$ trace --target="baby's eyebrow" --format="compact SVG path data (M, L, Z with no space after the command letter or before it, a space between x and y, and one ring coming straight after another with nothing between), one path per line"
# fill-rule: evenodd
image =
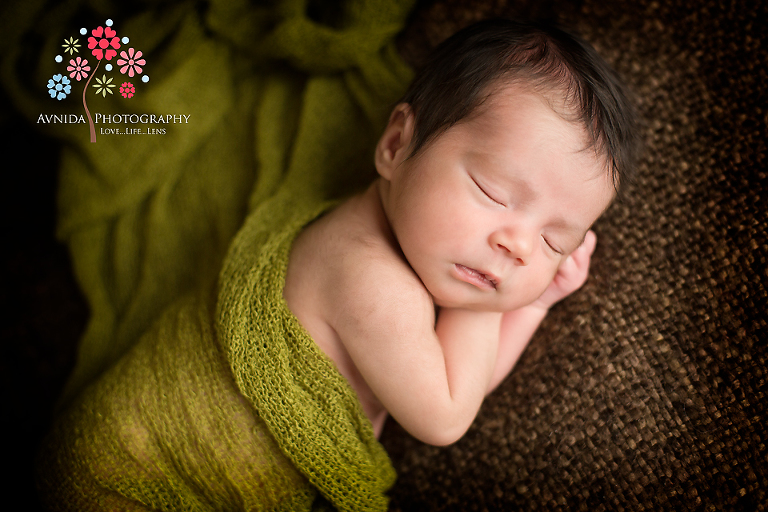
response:
M538 199L540 195L529 182L523 178L506 173L492 172L488 173L505 189L510 193L516 202L523 204L529 204Z
M576 242L574 249L580 246L585 240L588 230L583 230L579 227L570 223L564 218L561 217L554 220L551 224L551 226L564 232L565 235Z
M533 202L540 196L529 183L523 179L515 177L508 177L508 181L515 187L516 194L518 195L518 199L524 202Z

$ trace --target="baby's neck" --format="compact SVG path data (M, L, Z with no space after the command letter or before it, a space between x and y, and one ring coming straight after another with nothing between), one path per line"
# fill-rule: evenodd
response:
M391 244L399 249L399 245L395 234L392 229L387 208L389 196L389 184L385 179L377 178L363 195L363 201L370 202L369 206L376 219L378 228Z

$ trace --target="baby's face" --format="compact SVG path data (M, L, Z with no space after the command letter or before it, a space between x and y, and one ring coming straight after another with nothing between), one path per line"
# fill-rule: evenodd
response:
M562 262L579 246L590 227L611 202L614 190L604 159L587 146L585 133L580 124L566 121L556 114L541 96L519 86L507 86L492 95L479 113L449 129L425 147L417 157L405 160L403 151L391 174L385 207L394 233L407 260L439 306L506 312L529 304L538 298L551 282ZM410 136L404 121L403 140Z

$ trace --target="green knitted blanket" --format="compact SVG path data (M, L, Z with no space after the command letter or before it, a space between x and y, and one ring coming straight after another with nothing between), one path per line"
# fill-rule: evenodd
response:
M260 418L268 425L282 451L334 505L343 510L370 510L387 509L383 494L393 483L395 476L387 455L374 436L370 422L363 412L355 393L290 312L282 296L290 246L301 227L328 207L302 204L287 195L267 203L250 217L234 242L223 269L217 309L218 337L228 357L238 389L257 407ZM275 225L285 227L275 231Z
M13 2L3 8L14 14L4 28L2 80L14 103L29 118L82 112L78 93L58 101L46 96L45 84L57 70L53 57L86 17L111 17L118 34L131 34L131 44L142 48L151 81L127 103L115 94L89 100L92 110L106 114L184 114L190 121L159 136L112 136L100 133L92 144L85 124L37 124L40 129L64 142L61 158L58 235L70 248L75 274L93 313L79 347L77 364L62 396L60 417L41 456L42 479L54 503L66 507L70 498L74 509L144 509L138 504L164 510L303 509L324 499L343 510L383 509L394 474L347 384L308 338L282 302L283 259L297 230L334 200L367 184L372 177L372 149L389 112L411 75L397 54L392 40L403 25L414 0L351 0L344 2L281 0L255 6L244 0L145 2L140 9L120 10L117 3L70 0L50 6L42 2Z
M297 511L324 508L329 504L341 511L387 510L386 492L394 482L395 473L352 389L293 316L281 296L291 243L302 227L330 206L296 202L277 197L255 210L237 236L225 264L219 292L200 292L175 302L131 350L80 395L55 424L42 449L39 472L43 498L53 510L192 510L196 511L269 510Z

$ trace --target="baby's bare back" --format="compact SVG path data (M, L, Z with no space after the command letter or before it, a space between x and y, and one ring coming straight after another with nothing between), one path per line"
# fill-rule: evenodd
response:
M373 258L396 265L403 265L392 246L392 240L374 187L365 192L348 200L310 225L297 237L291 250L284 292L284 296L290 309L321 349L334 363L356 393L367 416L373 425L376 436L380 435L387 413L356 366L344 344L332 325L333 319L338 317L341 304L361 305L360 301L337 301L336 296L365 293L369 287L382 285L368 278L351 288L348 276L360 274ZM360 310L351 313L364 319L367 312Z

